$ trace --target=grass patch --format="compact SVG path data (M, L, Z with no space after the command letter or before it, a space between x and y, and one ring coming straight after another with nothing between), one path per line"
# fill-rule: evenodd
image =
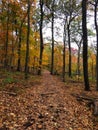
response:
M11 77L8 77L4 79L2 84L4 85L8 84L17 83L17 80Z
M19 94L21 94L27 90L25 89L35 86L36 84L40 84L41 80L41 76L37 76L36 74L36 76L31 74L27 75L30 77L26 80L25 81L24 74L23 72L16 72L18 71L14 72L2 70L1 69L0 73L0 90L2 91L13 92Z

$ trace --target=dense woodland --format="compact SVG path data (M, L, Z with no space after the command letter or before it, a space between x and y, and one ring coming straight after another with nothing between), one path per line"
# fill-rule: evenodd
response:
M98 62L98 0L0 0L0 130L68 130L98 130Z
M97 59L98 51L98 27L97 23L98 19L97 17L98 5L98 1L96 0L81 1L73 0L69 0L65 1L61 0L42 0L38 1L34 0L23 1L13 0L2 0L0 3L0 56L1 54L0 61L0 66L5 68L9 70L24 71L25 73L25 78L28 78L28 73L30 72L33 74L38 74L40 75L43 68L46 68L50 70L51 74L57 74L62 75L63 81L67 80L66 77L82 79L84 76L85 86L85 90L90 90L89 84L89 80L96 81L96 89L98 89L98 63ZM50 24L51 31L51 36L50 40L45 39L44 35L47 31L48 34L48 25ZM58 41L55 39L55 35L60 35L61 32L63 36L62 41ZM93 21L92 27L87 27L87 24ZM54 21L60 21L61 27ZM45 27L47 28L43 33L43 30ZM73 48L73 43L76 44ZM92 38L95 40L88 40ZM88 44L89 41L89 46Z

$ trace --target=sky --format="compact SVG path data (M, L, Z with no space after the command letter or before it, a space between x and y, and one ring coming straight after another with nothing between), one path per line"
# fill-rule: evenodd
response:
M54 36L54 40L58 42L58 43L61 42L59 43L63 42L63 25L61 24L62 22L62 20L55 20L55 25L54 23L55 27L53 28L57 27L59 29L54 29L55 31ZM48 40L51 41L51 24L49 23L50 24L46 24L48 25L43 28L43 32L44 42L48 42ZM87 28L90 29L95 33L94 21L94 17L93 14L90 13L90 17L88 17L87 22ZM96 37L88 37L88 45L94 44L96 40ZM71 43L71 46L75 48L77 48L77 45L75 43Z

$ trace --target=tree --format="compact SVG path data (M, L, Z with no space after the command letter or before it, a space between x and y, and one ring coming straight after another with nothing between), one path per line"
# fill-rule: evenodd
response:
M92 81L94 81L94 80L96 76L95 77L96 73L95 71L96 65L96 51L94 46L93 43L89 46L88 47L88 68L89 76L92 77Z
M38 75L41 75L42 66L42 62L43 52L43 30L42 32L43 26L43 18L44 14L43 9L44 1L42 0L40 0L40 4L39 2L40 6L40 53L39 64Z
M24 16L23 14L21 15L20 13L20 17L18 25L19 23L19 36L18 49L18 56L17 67L17 71L20 71L21 67L21 49L22 35L22 31L23 25L25 21L27 15L28 14L24 12ZM20 2L20 6L21 8L21 4ZM21 12L23 11L22 9ZM22 6L23 6L23 5L22 4ZM17 22L17 19L16 20Z
M90 90L88 76L88 53L87 52L88 48L87 35L87 1L86 0L82 0L82 24L83 38L83 70L84 76L85 90L88 91Z
M80 6L80 2L76 2L76 0L72 0L74 1L70 0L67 1L61 0L60 3L62 15L63 15L65 20L66 16L67 16L67 28L66 26L67 34L68 45L69 51L69 77L73 76L72 75L72 55L71 52L72 54L71 49L71 24L74 19L79 15L81 10Z
M96 59L96 89L98 92L98 29L97 16L98 2L98 0L93 0L95 1L95 5L94 8L95 6L94 11L94 13L95 17L94 15L95 21L94 19L95 24L96 34L96 41L97 45L96 52L97 50Z
M51 58L51 74L54 74L54 8L55 0L53 0L52 3L51 13L52 17L51 25L52 37L52 52L51 55L52 53Z
M9 11L10 13L9 8L9 6L10 4L8 0L7 7L7 15L6 28L6 35L5 48L5 54L4 67L6 68L8 64L8 47L9 37L9 33L8 35L9 31L9 16L10 18Z
M51 57L51 69L50 69L52 76L54 73L54 22L56 21L54 21L56 9L56 5L55 0L46 0L44 4L45 4L47 12L47 15L46 16L49 22L51 22L51 40L52 44Z
M94 21L96 33L96 89L98 92L98 24L97 20L98 22L97 18L98 6L98 0L91 0L93 1L89 0L90 6L91 8L92 6L94 7L90 9L94 11Z
M27 35L26 48L26 52L25 65L25 79L29 78L28 77L28 69L29 55L29 44L30 30L30 3L31 5L30 0L28 0L28 4L27 15L28 16L27 23Z
M65 56L66 51L65 53L66 49L66 24L67 16L65 22L64 26L63 39L63 73L62 71L63 77L63 82L65 82L65 60L66 54Z
M81 16L80 16L75 19L74 20L72 23L71 28L71 38L72 42L75 42L78 48L78 51L77 54L78 52L77 57L77 73L79 77L80 73L80 55L82 43L82 34L81 21L81 19L82 21Z
M77 4L75 0L72 2L72 0L70 0L69 3L69 9L68 10L69 14L67 22L67 27L68 35L68 39L69 53L69 77L71 77L72 73L72 64L71 51L71 24L74 19L79 15L81 8L80 7L80 3L78 2Z

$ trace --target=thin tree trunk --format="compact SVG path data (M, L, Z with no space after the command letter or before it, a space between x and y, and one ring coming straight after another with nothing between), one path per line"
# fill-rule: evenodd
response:
M3 49L4 54L2 54L2 57L1 62L5 68L5 42L6 44L5 40L6 41L5 39L3 42L4 45L2 49ZM5 25L3 21L3 17L1 17L1 33L3 33L4 27ZM1 10L1 14L3 14L4 10L4 1L3 0L1 1L2 3Z
M52 20L51 25L52 39L52 46L51 59L51 73L53 76L54 72L54 6L55 0L53 0L52 7Z
M52 51L51 64L51 74L54 74L54 13L52 13L52 29L51 27L52 31Z
M28 0L28 9L27 13L28 17L27 22L28 26L27 24L27 36L26 49L26 53L25 66L25 79L29 78L28 77L28 69L29 55L29 43L30 29L30 0Z
M8 65L8 46L9 36L8 32L9 34L9 2L8 4L7 17L7 24L6 31L6 35L5 48L5 54L4 67L6 68Z
M65 59L66 47L66 20L65 22L64 29L63 42L64 43L63 50L63 82L65 82Z
M70 78L72 74L71 73L71 64L72 66L71 59L71 50L70 37L70 25L68 23L67 27L68 33L68 40L69 52L69 76Z
M26 14L21 22L19 29L19 36L18 49L18 60L17 64L18 62L17 67L17 71L20 71L21 67L21 44L22 38L21 40L22 34L22 30L23 24L27 15L28 14ZM16 33L16 37L17 35L17 27L15 31ZM17 20L15 20L15 24L17 24Z
M14 56L14 42L13 29L13 23L12 26L12 45L11 52L12 50L11 55L10 64L10 68L12 68L12 64Z
M80 47L78 48L78 52L77 65L77 73L78 79L79 81L80 71Z
M92 64L91 68L92 74L92 82L94 78L94 72L93 74L94 69L93 58L92 60Z
M19 37L18 50L18 60L17 71L20 71L21 65L21 41L22 29L22 23L19 29Z
M77 72L79 76L80 73L80 47L78 51L78 52L77 65Z
M84 78L85 90L88 91L90 90L88 76L88 47L87 34L87 18L86 20L87 14L87 10L86 5L87 7L87 1L86 0L82 0L82 24L83 38L83 68Z
M95 20L93 21L95 21L96 35L97 46L96 51L97 51L96 58L96 89L98 92L98 30L97 17L97 11L98 7L97 9L98 5L98 0L95 0L95 11L94 12L95 16Z
M40 55L39 64L38 75L41 75L42 68L42 64L43 50L43 31L42 33L43 26L43 0L40 0L40 14L41 12L40 17Z
M78 78L80 75L80 52L81 48L82 38L79 44L79 46L77 43L78 47L78 53L77 64L77 68Z

